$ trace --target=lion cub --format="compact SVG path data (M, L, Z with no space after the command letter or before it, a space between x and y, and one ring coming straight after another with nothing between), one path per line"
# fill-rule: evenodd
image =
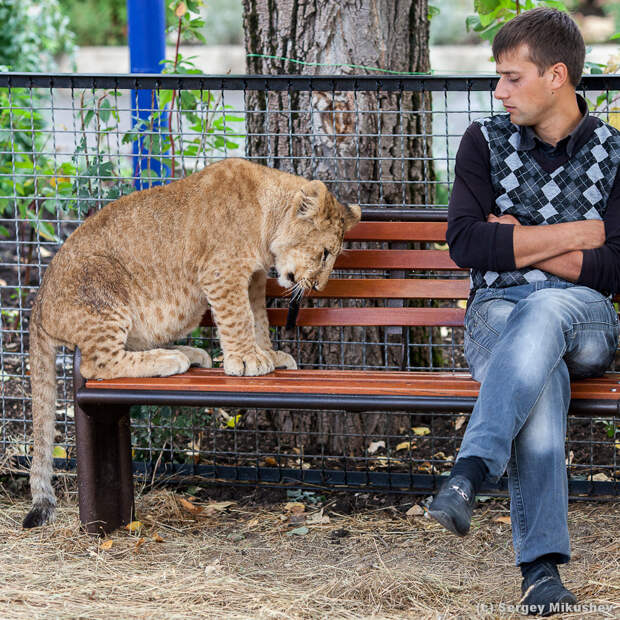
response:
M30 355L34 449L31 471L32 508L24 521L24 527L35 527L53 518L56 501L51 484L56 392L55 349L61 345L82 350L81 375L90 378L165 376L185 372L191 364L211 368L211 359L203 349L168 344L192 332L210 305L223 351L225 373L233 375L263 375L277 367L297 368L292 356L272 348L265 303L266 272L275 265L281 286L302 291L324 288L342 245L344 233L360 220L360 206L340 204L320 181L311 181L240 159L229 159L209 166L185 179L125 196L86 220L66 241L48 267L32 310L30 326Z

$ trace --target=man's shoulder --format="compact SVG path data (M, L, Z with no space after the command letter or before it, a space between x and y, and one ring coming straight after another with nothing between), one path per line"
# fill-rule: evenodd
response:
M476 119L469 128L477 127L488 143L494 138L502 138L519 132L518 127L511 122L509 114L499 114Z
M613 125L605 121L598 116L594 118L597 120L593 130L593 133L601 143L608 143L616 148L620 148L620 130Z

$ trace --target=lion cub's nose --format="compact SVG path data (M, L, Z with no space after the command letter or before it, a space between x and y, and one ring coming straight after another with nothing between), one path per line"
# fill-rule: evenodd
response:
M290 272L288 274L287 272L287 277L290 281L294 283L296 282L294 273Z

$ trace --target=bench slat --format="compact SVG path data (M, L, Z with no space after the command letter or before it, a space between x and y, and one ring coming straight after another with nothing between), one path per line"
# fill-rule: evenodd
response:
M387 279L330 279L323 291L311 291L307 296L315 298L387 299L466 299L469 295L469 279ZM288 297L287 291L278 285L276 279L267 279L267 297Z
M310 373L305 370L279 370L261 377L233 377L225 375L221 369L191 369L186 373L169 377L143 378L124 378L86 382L86 388L117 390L154 390L263 393L337 394L393 395L400 396L477 397L479 384L463 372L463 376L446 373L418 373L315 370ZM610 373L607 377L591 380L579 380L571 383L572 400L618 400L617 390L620 373Z
M391 222L365 221L358 224L345 234L345 240L352 241L405 241L409 242L424 241L433 241L445 243L445 238L447 227L447 222Z
M463 269L457 266L449 256L448 252L443 250L368 250L350 249L343 252L336 260L335 269L373 269L446 270L463 271Z
M296 322L298 326L394 326L463 327L465 310L460 308L301 308ZM275 326L282 326L286 325L287 309L283 308L267 308L270 325ZM213 326L214 322L209 310L201 320L201 325L206 327Z

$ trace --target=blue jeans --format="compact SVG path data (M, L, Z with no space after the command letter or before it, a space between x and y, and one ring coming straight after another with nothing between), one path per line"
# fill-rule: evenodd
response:
M500 289L479 289L468 309L465 320L465 354L473 377L481 383L479 395L462 442L458 457L477 456L483 459L489 470L488 478L494 482L508 469L513 541L517 565L549 553L560 554L566 563L571 557L567 523L568 507L568 489L565 456L566 419L570 398L570 379L601 375L609 366L614 357L618 341L618 318L612 303L598 291L585 287L553 282L537 282L531 284Z

